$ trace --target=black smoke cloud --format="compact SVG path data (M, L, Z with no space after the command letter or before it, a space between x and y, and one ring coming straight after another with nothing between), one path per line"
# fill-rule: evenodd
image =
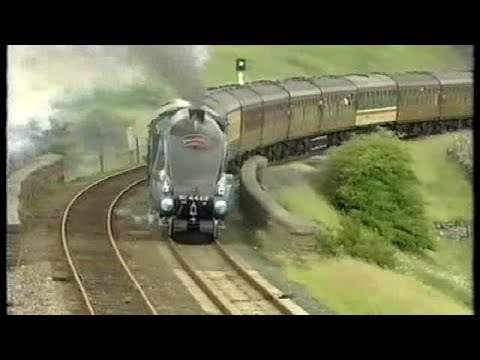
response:
M206 88L204 84L201 80L198 72L201 61L195 47L194 46L176 45L153 46L143 45L132 45L127 47L127 54L128 58L133 64L137 63L144 67L149 73L153 74L157 77L166 79L170 84L178 93L180 97L190 101L197 102L201 99L205 92Z

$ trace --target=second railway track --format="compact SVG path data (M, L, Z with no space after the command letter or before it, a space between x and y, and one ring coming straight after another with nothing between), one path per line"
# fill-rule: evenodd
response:
M79 286L90 314L106 315L111 314L124 314L141 315L156 314L150 303L122 260L113 240L109 224L111 210L121 191L140 179L143 167L139 167L101 180L84 189L74 197L65 210L62 221L62 240L67 259Z

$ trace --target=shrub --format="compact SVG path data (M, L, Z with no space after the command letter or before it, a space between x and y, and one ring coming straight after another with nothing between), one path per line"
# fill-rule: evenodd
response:
M411 166L413 161L404 145L399 139L390 132L380 131L371 135L362 135L353 137L332 153L331 157L327 160L324 187L326 194L336 207L369 228L388 241L402 250L419 251L423 249L431 249L433 244L429 232L429 228L419 186L419 182Z
M382 267L390 267L394 266L394 251L391 245L381 236L373 230L367 228L356 218L352 218L344 215L341 220L341 225L339 229L320 227L317 234L317 242L318 250L325 254L336 255L340 255L345 254L363 259L376 264Z

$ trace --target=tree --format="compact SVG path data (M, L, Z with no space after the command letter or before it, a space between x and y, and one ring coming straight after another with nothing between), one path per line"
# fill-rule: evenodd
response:
M74 129L74 133L85 149L95 152L99 155L101 171L103 172L104 168L103 163L105 150L109 147L117 148L120 147L126 147L126 128L128 124L126 120L119 117L114 113L101 109L94 109L87 113L83 121L79 122Z

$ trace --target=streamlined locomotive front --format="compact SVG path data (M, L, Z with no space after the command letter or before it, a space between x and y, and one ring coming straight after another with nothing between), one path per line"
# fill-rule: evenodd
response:
M218 115L203 109L184 108L172 115L160 141L157 168L159 170L156 185L152 188L154 201L161 220L168 227L170 236L179 231L197 231L210 233L214 238L218 237L218 228L226 217L231 193L231 176L225 173L227 145L225 130L226 124Z

